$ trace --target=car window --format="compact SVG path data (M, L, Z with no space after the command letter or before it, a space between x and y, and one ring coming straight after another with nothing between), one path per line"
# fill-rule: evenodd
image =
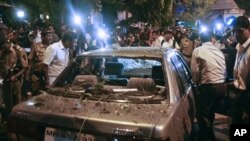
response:
M124 74L128 76L132 76L136 75L144 77L152 77L152 70L153 66L161 66L161 63L158 61L146 59L138 59L124 58L120 58L116 60L124 66Z
M178 83L180 83L180 86L179 87L181 91L181 96L180 94L181 98L184 94L186 94L187 91L190 85L189 83L188 76L188 72L183 63L183 61L182 63L180 56L179 58L177 53L176 55L175 55L171 57L171 61L174 66L178 76L177 79Z
M178 71L182 71L179 73L182 73L184 75L182 76L185 89L186 91L190 86L190 80L191 78L190 73L187 67L187 64L186 66L184 61L178 53L177 56L177 57L181 63L181 69Z
M183 66L186 73L185 73L189 81L190 79L190 82L192 78L190 70L187 64L184 60L183 56L181 56L181 54L176 52L177 56L181 63L182 61L183 65Z
M63 74L59 76L58 81L56 80L55 84L49 91L50 93L63 96L70 97L78 98L83 97L89 100L97 100L123 102L141 103L150 104L154 103L154 104L163 102L168 100L167 95L168 91L165 87L165 77L163 69L162 64L159 60L140 58L109 57L94 57L92 56L79 59L72 65L65 70Z

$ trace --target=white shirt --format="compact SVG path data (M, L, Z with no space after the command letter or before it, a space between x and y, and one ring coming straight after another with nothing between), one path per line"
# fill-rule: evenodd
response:
M196 82L198 84L211 84L224 83L224 82L226 78L226 72L225 57L223 53L210 42L206 42L200 47L194 49L192 56L191 63L191 69L193 76L194 82Z
M244 90L246 90L247 86L247 83L249 87L250 80L250 46L250 38L248 38L248 39L245 43L241 45L242 44L237 44L236 48L237 50L236 59L234 69L234 86L239 89Z
M168 41L164 41L163 45L162 43L162 48L174 48L179 50L180 48L177 42L175 40L175 47L174 44L174 38L173 38Z
M38 31L36 36L34 40L35 43L39 43L42 42L41 34L40 31Z
M221 49L225 49L225 45L221 43L218 41L217 40L214 44L214 46L221 50Z
M43 62L44 64L48 65L48 76L51 77L56 77L65 69L69 62L69 50L63 46L62 41L59 41L49 46L46 50Z
M164 37L162 36L158 36L156 40L152 42L152 47L161 47L162 42L164 39Z

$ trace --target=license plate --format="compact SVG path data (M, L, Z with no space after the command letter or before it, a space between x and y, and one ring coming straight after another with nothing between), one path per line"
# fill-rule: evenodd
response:
M44 137L44 141L106 141L106 139L102 137L98 136L95 136L88 134L73 132L65 130L58 129L54 128L47 127L45 130Z

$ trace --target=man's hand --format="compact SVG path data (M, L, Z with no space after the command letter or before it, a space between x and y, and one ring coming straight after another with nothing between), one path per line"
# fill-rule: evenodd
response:
M46 81L45 84L45 91L49 89L50 85L49 82Z
M11 76L10 81L15 81L16 79L16 77L15 76Z

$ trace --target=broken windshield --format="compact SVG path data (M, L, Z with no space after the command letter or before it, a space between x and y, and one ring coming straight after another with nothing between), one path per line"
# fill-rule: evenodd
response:
M52 94L75 98L79 98L93 100L98 100L119 102L142 103L159 103L164 102L167 98L168 89L165 86L165 72L162 66L160 61L155 60L132 58L121 58L117 57L113 58L109 57L103 58L105 57L86 57L84 58L78 59L61 74L52 88L50 88L48 92Z

